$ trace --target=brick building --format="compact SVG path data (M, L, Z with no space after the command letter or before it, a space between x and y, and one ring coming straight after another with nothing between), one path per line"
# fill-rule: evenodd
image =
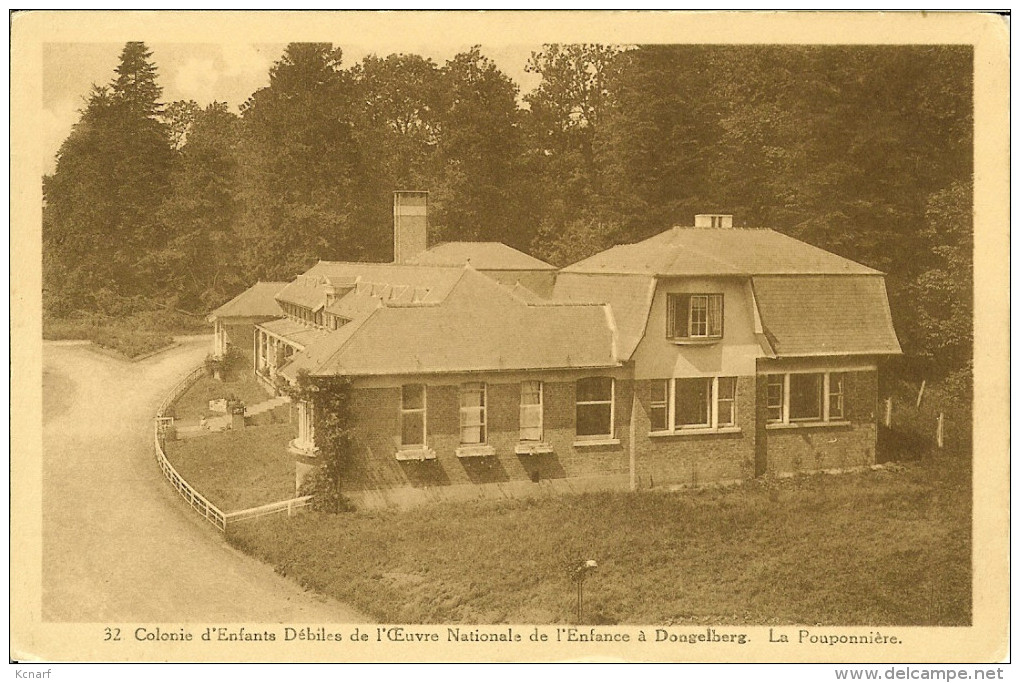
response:
M209 316L216 326L216 354L233 344L250 348L253 369L271 391L279 377L343 375L351 379L358 447L343 478L350 498L367 505L401 504L440 498L525 495L548 491L687 485L745 479L765 475L874 464L878 406L877 372L881 358L900 353L881 273L768 229L733 228L730 215L698 215L693 228L676 227L637 244L621 245L560 270L499 243L451 243L427 249L427 195L401 191L394 201L394 264L320 262L290 283L259 283ZM314 407L299 405L298 433L291 447L308 457L315 457Z

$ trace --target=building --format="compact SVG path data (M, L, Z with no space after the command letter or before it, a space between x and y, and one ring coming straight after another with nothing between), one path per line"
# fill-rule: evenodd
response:
M290 283L260 283L213 313L218 353L229 343L249 345L254 370L270 390L281 377L344 375L351 380L358 445L343 482L353 500L370 505L459 497L526 495L541 491L684 486L806 471L871 466L876 458L879 364L884 357L899 354L882 273L770 230L733 228L731 215L698 215L693 227L676 227L637 244L618 246L560 270L499 243L452 243L427 249L427 199L425 193L395 193L394 264L320 262ZM300 405L295 451L315 457L313 407Z

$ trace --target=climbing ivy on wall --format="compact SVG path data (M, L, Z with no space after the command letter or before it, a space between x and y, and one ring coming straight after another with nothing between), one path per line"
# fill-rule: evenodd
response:
M297 381L286 389L292 400L303 401L314 407L313 421L316 445L319 449L322 464L301 486L301 495L313 495L312 505L314 509L331 513L337 513L350 510L351 506L342 493L342 475L345 463L352 453L355 439L350 401L351 396L349 379L343 376L325 377L311 377L305 371L297 376Z

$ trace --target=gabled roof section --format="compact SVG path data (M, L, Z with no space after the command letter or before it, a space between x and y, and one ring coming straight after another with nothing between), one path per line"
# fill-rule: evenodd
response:
M620 365L614 352L613 332L605 306L555 303L530 304L507 288L469 267L460 270L462 275L441 303L382 304L360 320L350 322L296 356L287 369L288 377L303 368L313 375L393 375L506 370L614 367Z
M618 355L622 359L629 359L644 336L655 288L655 279L647 275L593 275L577 273L561 272L557 278L553 294L555 300L589 303L606 303L611 306L617 330Z
M763 329L777 358L826 355L871 355L900 354L901 350L894 329L883 277L879 275L842 277L818 276L769 276L752 278L752 286Z
M662 277L677 276L713 276L794 275L839 275L880 274L880 272L770 229L746 228L698 228L676 227L635 244L619 245L569 266L561 271L571 273L638 274Z
M556 267L518 250L498 242L449 242L437 245L418 255L413 261L421 265L444 266L462 266L468 263L477 270L484 271L498 270L503 271L521 270L526 271L555 271Z
M219 319L235 317L276 317L285 315L274 297L289 283L281 282L257 282L257 283L210 313L206 318L211 322Z

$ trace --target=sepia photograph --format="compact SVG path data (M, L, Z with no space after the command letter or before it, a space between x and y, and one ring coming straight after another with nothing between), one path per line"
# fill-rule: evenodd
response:
M1001 662L1008 654L1008 18L979 13L403 12L109 12L16 12L11 15L12 661L434 661Z

